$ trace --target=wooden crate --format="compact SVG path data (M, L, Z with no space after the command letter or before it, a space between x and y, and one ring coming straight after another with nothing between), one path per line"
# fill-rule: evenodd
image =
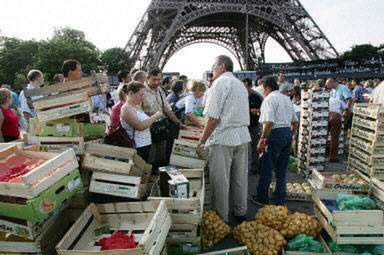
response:
M55 216L44 224L44 228L40 230L39 236L32 240L24 238L18 236L8 235L6 237L0 233L0 254L43 254L56 254L55 248L58 243L73 224L77 218L74 218L69 215L67 210L62 210L59 214Z
M184 241L189 238L195 239L200 236L198 232L198 228L201 223L204 204L205 196L205 188L204 173L203 169L180 169L181 173L190 181L190 191L189 198L181 199L166 197L160 197L160 193L158 181L154 186L148 200L152 200L159 201L164 200L166 203L171 215L172 221L172 226L167 240L175 242L175 240L179 240Z
M146 254L153 255L159 255L164 247L165 240L171 225L171 219L164 201L148 201L146 202L122 203L96 205L91 203L84 212L59 243L56 248L59 255L102 254L110 254L119 255L128 254L142 255ZM94 230L105 225L109 225L111 229L124 231L133 233L138 244L135 249L106 251L101 251L97 243L100 238L109 236L110 235L95 236Z
M182 130L179 131L179 135L178 139L189 140L195 141L199 141L199 140L202 136L203 130L193 127L187 127Z
M384 108L382 105L378 104L356 104L354 105L354 109L353 111L355 115L358 115L363 117L375 119L384 118Z
M15 146L14 146L0 152L0 159L4 159L12 155L22 155L29 158L45 159L47 161L21 177L21 183L16 183L0 182L0 195L18 197L30 199L35 197L68 174L78 168L78 162L72 149L59 154L55 153L48 153L29 151L24 151L19 149Z
M368 118L365 118L361 116L356 116L358 115L354 116L352 124L352 127L358 126L364 128L374 131L383 130L384 128L384 126L382 120L378 119L376 120ZM380 133L381 135L383 131L380 131Z
M23 198L19 198L8 196L4 196L0 197L0 215L3 216L16 218L33 222L42 222L60 209L61 205L71 198L76 192L82 188L82 184L79 171L76 170L71 172L66 176L61 179L42 192L36 197L27 200Z
M60 119L84 113L90 113L92 110L92 103L90 99L86 93L79 93L81 94L76 94L64 96L59 98L52 99L48 99L33 103L36 113L37 117L39 121L43 122Z
M106 123L80 123L73 119L66 118L47 122L41 122L37 119L31 118L29 121L29 131L31 135L40 136L65 137L100 137L104 136L106 128Z
M312 201L312 191L311 193L307 193L289 192L287 189L286 194L286 199L290 201ZM276 183L274 182L272 183L271 183L269 191L270 197L272 197L275 190L275 187ZM302 181L296 181L296 183L300 183L300 184L304 183L308 183L304 180ZM309 183L308 185L310 185ZM287 184L288 186L288 183Z
M352 156L361 160L370 166L384 166L384 156L379 154L371 154L351 144L350 147L350 151L349 149L350 156Z
M206 119L204 117L200 117L196 116L195 117L198 121L201 127L204 127L206 124ZM194 126L192 125L194 124L187 119L186 120L186 125L190 126Z
M382 210L365 210L343 211L335 211L331 212L323 202L322 199L332 200L336 199L338 192L330 192L318 190L313 193L313 200L315 204L315 214L321 224L333 240L339 244L382 244L384 241L384 216Z
M90 187L90 191L96 193L139 199L148 195L152 187L153 183L149 181L152 169L152 167L139 157L134 149L120 147L94 143L90 144L87 144L85 148L86 154L83 159L82 166L84 168L93 171Z
M174 141L172 153L178 155L186 157L188 157L200 159L206 159L204 158L200 158L197 153L196 150L198 143L199 142L185 140L175 139Z
M63 83L46 86L40 88L30 89L24 90L25 96L28 97L44 96L45 97L35 100L37 102L48 99L55 99L60 98L64 95L69 95L81 93L86 93L90 97L96 95L105 93L109 91L109 85L108 76L105 74L95 74L90 77L74 81L71 81Z
M318 253L320 252L311 252L293 251L286 251L283 246L282 253L282 255L332 255L332 253L329 249L326 243L322 237L323 236L319 236L318 238L323 247L324 251L325 252Z
M206 161L201 159L194 158L188 157L183 156L172 153L171 156L170 160L170 164L175 166L192 169L200 168L204 168L206 164Z
M59 153L71 149L75 152L76 155L80 155L84 154L84 148L85 142L84 137L52 137L48 136L46 137L38 136L34 136L30 134L25 134L24 139L25 143L30 144L35 144L39 145L40 150L46 152L52 152Z
M198 255L249 255L250 253L248 251L246 246L242 246L242 247L235 248L218 251L205 253L201 253Z
M84 167L92 170L96 170L107 173L118 173L127 175L136 176L142 177L151 175L152 167L149 163L148 165L137 153L136 150L127 148L96 143L87 143L85 146L85 153L88 154L84 157L83 166Z
M378 146L384 146L384 135L382 134L377 133L368 129L366 129L358 127L354 127L351 129L351 133L352 137L357 137L361 138L365 140L372 141Z
M366 153L374 155L377 157L384 157L384 148L383 146L379 146L374 142L370 142L366 140L356 137L352 136L350 140L350 145L352 145L365 151Z
M314 185L316 189L324 189L344 191L362 192L366 193L368 192L370 188L370 184L364 180L360 179L365 183L358 184L360 183L351 183L353 184L345 183L340 183L333 180L332 180L331 176L337 173L335 172L320 172L315 169L313 169L311 177L311 181ZM359 175L353 171L348 172L351 173L355 173L359 178Z
M370 166L368 165L363 161L351 155L350 154L348 161L348 171L360 172L361 173L369 178L374 177L379 180L384 180L384 165L382 166Z

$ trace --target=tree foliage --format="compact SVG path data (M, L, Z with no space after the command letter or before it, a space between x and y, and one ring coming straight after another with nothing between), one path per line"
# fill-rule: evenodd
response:
M34 68L34 58L39 48L39 42L31 40L25 41L14 38L0 37L0 83L12 84L13 85L20 89L24 82L26 78L26 74L28 70Z
M100 58L108 74L116 74L121 70L129 70L133 67L133 63L130 59L128 54L122 48L116 47L115 48L111 48L106 50L101 54Z
M379 46L375 46L371 44L363 44L361 45L354 45L350 51L346 51L343 55L343 58L346 59L360 59L369 57L374 56L380 53L384 48L384 44L382 44Z
M86 40L83 32L81 31L69 28L62 28L64 29L55 30L54 35L50 40L41 41L40 46L35 59L35 64L37 68L43 71L49 81L51 80L56 73L61 73L62 63L68 59L77 59L82 65L83 73L88 73L92 70L99 71L101 64L99 57L100 52L92 43Z

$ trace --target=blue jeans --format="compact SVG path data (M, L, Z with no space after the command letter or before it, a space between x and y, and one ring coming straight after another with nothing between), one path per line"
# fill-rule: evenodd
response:
M290 128L278 128L272 130L268 139L268 145L265 152L261 158L261 164L260 177L257 189L257 197L258 201L264 203L268 203L269 201L268 193L272 178L272 171L275 171L276 179L276 183L275 194L276 204L285 204L286 200L286 177L291 147L292 139L292 134Z

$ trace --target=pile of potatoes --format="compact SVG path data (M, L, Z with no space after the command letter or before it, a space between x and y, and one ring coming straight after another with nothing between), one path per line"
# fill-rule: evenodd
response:
M332 181L338 183L356 184L365 184L366 182L355 174L346 174L338 175L340 174L335 174L331 176Z
M312 192L311 186L307 183L303 182L305 183L287 183L286 186L287 192L292 193L302 193L311 194ZM273 184L272 182L271 187L274 192L276 184L274 183Z
M247 247L251 254L256 255L276 255L280 254L281 249L286 243L286 241L282 235L277 231L271 228L258 223L257 221L252 221L248 222L244 222L236 227L233 232L234 236L238 241L247 246Z
M264 225L276 230L280 230L285 222L289 212L288 211L287 207L283 206L281 206L267 205L260 209L257 213L255 218L257 223Z
M213 246L225 238L231 231L230 227L229 227L215 211L209 210L211 211L206 211L203 213L202 226L202 231L203 235L202 240L203 246L205 249L209 248Z
M319 222L314 218L306 214L297 212L289 215L288 216L283 224L281 229L279 230L282 235L287 238L291 238L296 236L300 234L303 234L315 237L319 234L322 228Z

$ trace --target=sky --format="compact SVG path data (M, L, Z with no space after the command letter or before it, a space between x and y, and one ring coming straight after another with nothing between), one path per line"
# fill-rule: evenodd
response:
M52 36L54 29L67 26L84 31L87 39L92 42L101 50L113 47L124 47L149 4L151 0L0 0L0 33L6 36L17 37L23 39L46 39ZM343 52L350 49L352 45L367 43L378 44L384 43L384 0L301 0L303 5L339 52ZM203 72L211 68L215 56L222 54L230 54L226 49L210 44L195 44L181 50L172 57L165 67L165 71L179 72L193 78L202 78ZM266 62L289 62L290 59L283 49L274 41L270 39L267 43ZM237 63L234 69L239 68Z

